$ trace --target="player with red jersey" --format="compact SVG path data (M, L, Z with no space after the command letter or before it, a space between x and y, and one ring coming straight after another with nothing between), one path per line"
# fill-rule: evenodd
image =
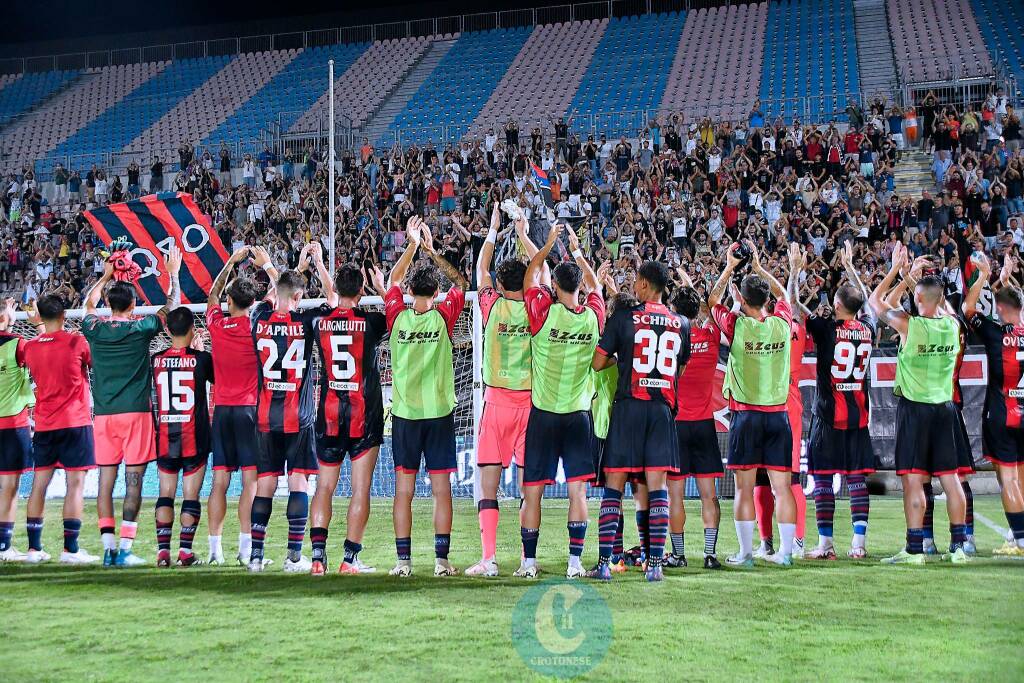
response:
M154 355L152 359L153 382L156 388L157 460L159 479L159 494L155 510L156 532L158 546L157 567L171 566L170 547L173 523L175 497L180 473L183 495L180 518L178 566L187 567L200 563L191 548L201 515L199 496L210 451L210 420L206 385L214 381L213 361L209 352L192 348L195 340L193 314L186 308L175 308L167 314L166 326L172 342L170 347Z
M616 362L619 373L619 380L606 443L603 466L605 482L600 521L600 555L597 579L611 580L610 560L624 485L630 473L644 473L648 488L650 552L648 556L647 580L661 581L663 552L669 525L669 500L666 485L668 472L678 469L678 450L673 416L676 410L677 379L690 354L690 328L688 320L670 311L661 301L670 278L665 264L649 261L640 266L634 288L639 305L617 309L608 321L595 353L593 367L597 372Z
M805 555L809 559L834 560L833 529L835 503L833 477L838 474L846 477L850 500L853 536L848 556L855 559L866 558L866 538L869 510L869 496L865 476L877 469L869 431L869 374L871 353L876 333L876 321L865 305L868 294L853 265L852 246L847 242L842 253L842 260L849 282L838 288L833 299L834 317L812 315L806 323L817 350L817 391L808 446L808 471L814 478L814 496L819 545Z
M304 573L311 570L311 561L301 553L308 514L308 477L318 471L314 447L313 351L315 342L312 320L321 314L320 310L298 311L305 289L304 271L312 255L324 290L332 297L330 278L320 258L319 243L312 243L301 251L299 268L278 274L264 252L259 250L254 254L256 264L268 272L274 285L266 300L257 305L252 316L252 335L259 364L258 369L257 422L259 448L256 461L258 482L251 515L252 546L248 568L251 573L264 570L264 543L278 477L287 474L289 496L286 514L289 526L287 556L284 566L285 572Z
M713 411L713 398L721 338L721 331L711 318L708 306L699 296L685 271L678 269L684 285L673 295L672 304L675 311L690 321L690 349L689 358L677 381L677 409L675 422L679 454L679 469L669 472L670 523L669 534L674 551L666 557L665 564L670 567L686 566L684 535L686 517L684 505L685 481L689 476L695 478L701 501L701 512L704 534L704 568L720 570L721 566L717 558L717 541L721 512L716 490L717 479L725 476Z
M212 285L207 304L206 323L210 338L215 376L221 379L214 386L212 432L213 482L208 501L209 564L223 565L222 534L227 503L226 497L233 473L240 470L242 488L239 497L237 514L239 523L237 562L242 566L248 563L251 551L251 508L257 485L256 460L258 448L256 422L257 382L258 363L252 337L249 312L256 298L256 284L251 278L238 276L231 279L237 265L245 259L263 250L244 247L233 253ZM221 308L221 295L226 299L227 316Z
M347 514L347 529L344 544L344 559L337 570L343 574L373 573L375 569L358 558L369 513L370 488L383 437L384 417L381 383L377 360L377 348L387 335L387 323L383 314L359 308L359 300L364 288L364 274L356 263L345 263L338 267L334 282L334 291L338 298L337 307L324 306L313 322L315 340L321 359L320 383L316 430L319 471L312 507L310 535L313 549L311 574L322 577L327 571L326 548L330 522L333 514L332 504L344 458L350 458L352 492ZM383 294L383 275L374 270L375 290Z
M989 279L991 269L986 258L980 254L976 259L980 274L969 290L964 303L964 311L969 323L984 343L988 360L988 381L983 418L983 441L986 457L997 468L1004 511L1013 539L994 551L994 555L1024 557L1024 431L1024 327L1021 312L1024 307L1024 295L1018 287L1004 286L995 292L995 303L1001 323L979 313L978 302L983 288Z

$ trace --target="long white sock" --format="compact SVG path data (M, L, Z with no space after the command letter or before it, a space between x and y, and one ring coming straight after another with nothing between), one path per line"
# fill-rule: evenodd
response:
M833 537L827 536L819 535L819 542L818 547L823 550L834 547Z
M796 525L792 523L780 523L778 524L781 540L781 544L780 551L783 556L792 555Z
M247 533L239 533L238 539L239 549L239 554L244 558L249 558L251 554L252 540L251 534Z
M746 521L734 520L735 527L739 544L739 556L744 557L751 556L753 552L752 541L756 524L755 520Z
M864 548L866 541L866 534L858 534L854 533L852 541L852 547L857 548Z
M568 557L568 565L571 567L578 568L582 567L581 558L578 556L570 554Z
M115 550L117 547L117 541L116 536L112 533L103 533L101 537L104 550Z
M211 555L221 555L223 554L221 542L221 536L217 536L210 535L208 538L209 551Z

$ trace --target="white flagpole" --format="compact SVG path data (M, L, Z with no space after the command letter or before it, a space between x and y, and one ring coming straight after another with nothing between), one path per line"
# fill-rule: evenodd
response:
M328 173L329 195L329 271L333 279L336 268L336 235L335 212L335 144L334 60L332 58L329 62L329 149L328 153L329 167Z

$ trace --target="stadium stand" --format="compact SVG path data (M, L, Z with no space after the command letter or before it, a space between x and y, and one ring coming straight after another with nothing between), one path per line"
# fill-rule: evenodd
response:
M28 73L8 79L0 91L0 126L8 124L15 116L26 112L57 92L69 83L80 76L80 71L50 71L41 73Z
M759 91L764 47L764 32L748 30L752 26L764 26L767 20L768 2L755 4L735 5L691 11L686 18L660 107L664 111L685 111L690 119L707 116L732 120L744 118ZM696 45L707 49L694 49Z
M1001 55L1016 78L1019 88L1024 82L1024 4L1016 0L972 0L971 5L982 36L991 53Z
M905 81L929 81L949 78L954 76L963 77L986 75L992 73L992 63L970 4L953 0L887 0L890 32L892 36L897 69Z

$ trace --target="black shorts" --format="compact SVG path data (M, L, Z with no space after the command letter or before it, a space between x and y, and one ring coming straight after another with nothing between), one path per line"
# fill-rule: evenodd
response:
M157 458L156 463L159 471L170 474L184 473L185 476L189 476L207 464L208 460L208 455L195 455L197 456L181 457L166 456Z
M401 473L418 473L422 457L428 474L452 473L456 471L456 442L454 420L454 412L442 417L426 419L407 419L396 416L392 416L392 447L395 470Z
M17 427L19 428L0 429L0 475L19 475L31 468L32 464L32 439L29 427Z
M51 469L57 467L67 470L87 470L95 468L95 450L93 428L90 424L85 426L73 427L37 432L32 437L33 458L36 470Z
M321 434L316 434L317 457L320 465L340 465L347 456L354 462L361 458L374 448L379 447L383 441L383 418L376 424L367 426L367 430L362 436L352 437L347 434L332 436Z
M1024 429L1005 426L1004 420L997 420L983 419L983 444L985 457L995 465L1014 467L1024 464Z
M679 458L679 467L668 474L670 479L677 480L689 477L704 478L723 477L724 471L715 423L713 419L690 421L675 421Z
M897 474L921 474L935 476L960 473L959 465L962 436L956 408L952 402L933 404L919 403L900 397L896 409L895 464Z
M213 469L231 471L256 469L260 446L257 431L256 406L216 406L213 413L212 426Z
M605 485L605 478L603 472L603 460L605 448L605 439L595 435L593 442L593 447L594 459L593 457L595 476L594 485L602 487Z
M672 471L678 468L678 448L676 444L676 432L671 408L662 402L631 399L619 399L613 404L603 465L603 469L608 472Z
M876 459L868 428L837 429L815 415L812 419L807 449L808 473L813 475L856 474L868 474L877 470Z
M593 424L589 411L579 411L563 414L553 413L532 407L528 418L524 459L524 485L543 485L555 483L560 458L567 482L592 480L595 474L594 465ZM608 458L608 441L605 442L604 459Z
M733 412L731 420L728 449L728 468L742 470L761 468L778 471L790 472L792 465L792 449L793 435L787 411L769 412L749 410L738 410Z
M956 406L956 411L959 427L957 444L958 466L958 471L960 475L969 474L975 472L973 453L970 437L967 430L963 414L962 407Z
M312 425L301 428L297 433L269 432L258 432L259 449L256 461L256 469L259 477L272 476L280 476L286 473L315 474L319 471L314 448L314 431Z

